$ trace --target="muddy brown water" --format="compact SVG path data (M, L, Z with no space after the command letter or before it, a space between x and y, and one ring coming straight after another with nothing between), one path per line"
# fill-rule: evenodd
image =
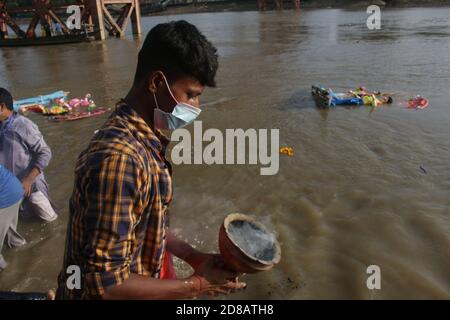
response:
M251 298L346 298L365 299L396 298L450 298L450 114L448 85L450 81L450 8L382 10L382 31L370 31L365 27L366 11L349 11L336 9L272 12L207 13L143 18L143 28L145 32L158 23L181 18L196 24L218 48L220 55L219 88L206 90L202 101L207 105L200 117L204 128L280 128L280 145L294 147L294 157L280 155L280 171L274 176L259 176L259 165L182 165L174 167L174 200L171 213L174 231L201 250L216 252L219 227L227 213L238 212L253 215L277 233L283 254L281 262L271 271L247 276L248 289L229 297L240 299ZM0 86L8 88L19 98L63 89L75 96L91 92L98 105L110 107L128 91L135 69L136 55L142 41L129 37L123 40L112 39L102 42L45 47L2 48L0 52ZM52 123L37 115L32 115L52 149L54 155L46 174L53 197L62 210L61 219L48 225L35 221L20 221L19 229L29 242L24 248L3 251L9 267L0 274L0 290L43 291L56 286L56 278L62 263L69 197L72 191L74 162L78 154L87 144L93 132L104 122L107 115L69 123ZM320 84L341 91L363 84L370 88L394 92L395 104L372 111L366 108L337 108L328 112L316 109L309 93L311 84ZM430 107L423 111L408 110L397 103L418 93L430 98ZM366 270L369 265L378 265L381 270L381 290L368 291ZM178 262L180 276L188 274L190 270Z

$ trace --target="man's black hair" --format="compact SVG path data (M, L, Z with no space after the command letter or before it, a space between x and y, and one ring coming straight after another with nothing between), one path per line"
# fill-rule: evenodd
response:
M393 99L390 95L387 100L388 105L389 104L392 104L393 103Z
M183 20L155 25L147 35L138 56L138 60L134 83L138 83L147 77L151 71L161 70L170 74L183 74L195 77L201 84L212 87L216 87L215 78L216 72L218 68L218 57L217 50L195 26Z
M9 110L13 110L13 98L9 91L3 88L0 88L0 104L4 103Z

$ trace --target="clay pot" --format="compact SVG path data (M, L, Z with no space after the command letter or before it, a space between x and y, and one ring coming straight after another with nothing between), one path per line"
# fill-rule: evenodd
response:
M281 260L281 249L279 243L275 239L274 248L274 255L272 260L268 261L262 260L252 256L244 252L231 237L229 231L229 226L232 221L247 221L257 228L269 234L269 231L262 225L249 216L237 213L234 213L227 216L221 226L219 234L219 246L220 252L224 260L228 267L240 273L252 273L269 270Z

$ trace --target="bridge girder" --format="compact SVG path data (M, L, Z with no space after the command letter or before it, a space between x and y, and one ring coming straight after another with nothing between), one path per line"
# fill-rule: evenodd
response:
M84 27L81 29L70 29L62 17L61 9L65 9L70 5L65 5L53 6L51 0L32 0L32 6L7 9L7 0L0 0L0 39L5 39L10 37L8 26L18 39L36 38L36 29L39 24L41 27L40 37L49 37L62 34L67 36L76 35L84 32L86 34L102 40L106 38L106 30L110 36L124 37L126 28L129 20L132 19L132 27L133 33L138 35L141 33L140 22L140 9L138 0L74 0L72 5L79 5L81 13L80 24ZM26 15L29 19L26 31L22 30L20 25L13 16L17 14Z

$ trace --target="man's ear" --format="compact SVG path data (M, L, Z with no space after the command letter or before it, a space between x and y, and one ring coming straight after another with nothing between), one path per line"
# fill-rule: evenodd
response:
M164 82L163 73L160 71L154 71L150 73L148 78L147 89L152 93L156 93L158 88L162 85L164 84Z

